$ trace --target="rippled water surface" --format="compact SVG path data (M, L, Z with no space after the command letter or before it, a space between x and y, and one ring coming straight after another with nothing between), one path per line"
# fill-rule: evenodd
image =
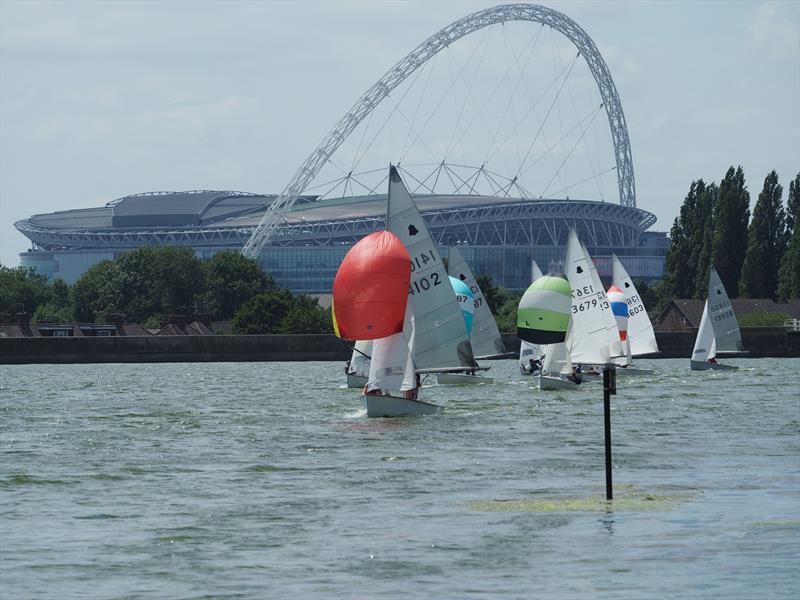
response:
M514 361L493 362L494 385L424 388L428 397L449 399L443 416L414 419L367 419L355 390L345 390L341 363L243 363L0 367L0 597L19 598L798 598L800 589L800 360L739 360L740 371L691 373L685 360L640 361L659 370L656 376L621 383L612 405L616 501L605 503L601 385L585 384L575 392L539 392L519 374Z

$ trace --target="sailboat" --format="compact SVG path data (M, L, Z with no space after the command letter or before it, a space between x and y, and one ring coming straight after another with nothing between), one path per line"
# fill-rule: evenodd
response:
M387 215L387 230L395 234L409 252L411 272L406 294L414 319L414 331L412 353L415 372L419 375L437 373L464 373L487 370L478 366L474 357L461 308L451 285L442 260L424 221L395 167L390 166ZM417 400L412 414L432 414L443 411L443 406L436 406ZM383 416L398 416L411 406L407 403L396 407L399 411ZM375 360L375 349L373 349L373 363Z
M659 350L653 327L644 304L631 278L616 255L612 255L613 285L621 289L625 295L628 306L628 336L632 357L638 357L658 353Z
M578 240L575 230L571 228L568 235L565 265L566 274L572 291L571 309L572 319L572 339L571 356L572 362L584 365L605 365L611 362L613 347L615 356L622 356L622 349L616 324L603 288L600 283L593 264Z
M464 292L459 293L457 288L459 282L468 289L473 303L473 312L471 324L467 327L471 345L476 359L489 359L507 357L507 353L494 318L474 275L457 247L450 245L448 251L448 264L447 269L457 296L465 296ZM471 375L459 373L444 373L436 375L439 384L462 384L493 383L493 378L480 375Z
M614 361L618 368L617 375L627 377L634 376L653 375L655 370L649 369L644 369L633 366L632 354L630 340L628 333L629 315L628 299L623 291L618 287L612 284L606 294L613 314L617 323L620 339L624 349L624 356L615 358Z
M572 374L572 363L569 355L572 339L568 332L571 322L571 290L569 282L561 276L549 275L540 277L530 285L520 300L517 316L517 335L521 340L541 346L545 354L544 363L538 377L539 388L543 390L571 388L576 384L566 378Z
M534 344L525 340L521 340L520 344L519 361L519 367L521 375L532 375L531 360L536 361L541 360L542 356L541 350L538 344ZM543 275L535 260L531 260L531 284L543 276Z
M382 416L386 414L430 414L438 412L438 407L425 405L417 401L419 382L415 376L412 358L414 339L414 319L408 300L408 286L411 279L410 255L400 240L391 232L383 231L368 235L353 246L345 257L335 277L333 289L332 316L335 334L343 339L373 340L369 372L363 395L368 416Z
M708 294L701 320L690 363L691 370L735 370L739 367L719 363L716 358L721 353L732 355L742 355L746 354L743 348L740 331L736 317L724 286L713 264L710 269Z

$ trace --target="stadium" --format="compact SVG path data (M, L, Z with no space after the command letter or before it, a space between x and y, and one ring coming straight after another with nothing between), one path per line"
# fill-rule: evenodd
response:
M646 231L656 222L655 215L637 207L632 156L624 113L610 72L593 41L579 25L559 12L534 4L500 5L465 16L434 34L394 65L356 101L303 162L280 195L225 191L152 192L126 196L99 207L35 215L14 224L33 244L21 257L22 265L72 283L92 265L145 245L191 246L202 259L222 250L235 250L253 258L283 286L295 292L329 294L336 271L350 246L368 233L385 228L387 165L396 164L444 257L450 244L457 244L476 275L489 275L495 284L518 292L529 286L531 258L544 270L560 270L568 229L573 226L596 262L600 276L610 276L610 255L616 252L633 278L660 279L668 242L666 234Z
M633 277L652 279L661 277L667 241L665 233L644 232L656 219L650 212L613 203L586 201L508 199L494 196L423 195L414 197L444 257L449 244L458 244L476 274L490 275L496 284L518 292L529 285L531 259L535 259L543 269L559 269L568 227L574 226L596 261L601 275L609 275L611 251L617 253ZM189 246L203 259L223 250L241 250L276 196L227 191L149 192L125 197L96 208L80 209L37 215L15 223L16 228L32 241L32 249L20 255L22 266L35 268L37 272L72 283L94 263L113 259L140 246ZM261 265L280 284L298 293L330 293L337 268L350 246L366 234L385 228L386 195L319 200L312 197L300 198L277 231L271 244L257 257Z

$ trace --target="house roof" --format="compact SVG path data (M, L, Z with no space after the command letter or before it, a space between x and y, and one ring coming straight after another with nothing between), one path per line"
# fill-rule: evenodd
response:
M737 317L760 312L783 312L796 319L800 318L800 298L793 298L784 303L777 303L768 298L736 298L731 300L732 307ZM705 300L691 299L673 299L665 308L657 318L657 323L660 323L671 307L675 307L687 321L688 325L695 328L699 327L705 303Z

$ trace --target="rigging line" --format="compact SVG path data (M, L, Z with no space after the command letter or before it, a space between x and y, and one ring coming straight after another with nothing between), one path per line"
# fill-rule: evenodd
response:
M449 166L445 164L445 168L453 174L456 178L462 183L456 186L454 182L454 191L453 195L457 194L457 191L466 184L466 180ZM451 180L452 182L452 177Z
M506 104L503 114L495 130L483 161L483 164L487 164L502 147L510 135L506 137L502 143L498 146L497 150L494 150L496 141L505 121L513 94ZM523 74L529 64L537 45L544 27L543 23L537 32L536 37L531 39L528 43L530 47L526 64ZM507 70L503 78L497 87L497 91L505 84L506 79L510 77L510 70ZM521 76L517 83L517 87L524 78Z
M564 118L562 112L562 102L558 102L555 106L558 120L559 134L563 136L563 129L564 127L563 122ZM556 58L558 59L560 65L563 67L564 63L561 54L555 51L555 42L551 31L551 39L554 49L554 63ZM561 164L564 170L560 172L564 175L561 175L562 183L566 183L566 164ZM569 78L565 81L565 88L570 91Z
M388 181L388 179L389 175L387 171L384 176L381 179L374 187L370 188L367 194L365 195L372 195L376 193L376 191L382 187L384 183Z
M468 195L473 195L475 191L475 185L477 184L478 180L479 177L483 170L483 167L480 167L476 173L474 177L474 181L472 184L468 193Z
M470 63L480 47L482 51L477 65L473 73L472 79L468 85L466 93L464 96L464 101L458 114L449 140L447 145L445 155L448 157L454 148L453 142L468 102L472 97L472 90L486 55L489 44L488 44L493 27L487 27L483 34L482 40L476 46L472 53L466 61Z
M552 111L552 109L559 97L566 81L580 56L580 52L578 52L575 57L559 88L553 101L548 109L541 127L534 138L523 160L517 173L517 177L518 177L534 146L544 125L547 121Z
M435 164L433 169L427 176L422 179L421 185L414 189L414 193L416 193L420 187L425 186L433 195L435 186L435 180L434 183L434 188L427 187L427 181L432 177L434 177L440 167L440 163Z
M560 78L564 75L564 70L554 77L536 101L531 100L531 107L524 117L521 122L524 122L532 112L535 112L536 107L545 97L549 93L550 89L554 87ZM508 141L512 135L510 132L504 139L491 156L489 156L484 160L484 164L489 163ZM535 113L540 126L539 131L540 133L544 125L544 124L538 117L538 113ZM529 96L530 98L530 93L528 89ZM537 138L539 134L537 131Z
M562 161L561 165L558 170L553 176L548 183L542 195L544 195L548 190L553 181L558 175L560 171L563 166L567 161L574 151L577 146L584 138L589 126L593 123L594 119L599 112L599 110L596 110L592 118L576 140L572 147Z
M590 119L590 124L593 122L597 115L604 106L602 103L574 125L571 129L548 148L537 158L531 164L527 169L518 175L523 176L536 166L545 156L552 156L552 151L563 142L586 121Z
M398 165L398 169L404 174L404 181L409 178L418 183L416 184L422 185L422 182L410 172L406 169L405 168Z
M371 125L372 120L375 114L375 111L370 111L367 121L364 125L359 143L356 150L353 155L353 159L351 165L350 172L354 171L357 165L357 160L367 134Z
M599 170L601 162L600 154L599 127L593 127L593 133L595 141L594 145L595 155L595 163ZM589 88L594 94L595 99L599 93L599 92L589 71L587 69L586 76L586 80ZM600 176L595 181L597 185L601 200L605 200L603 180Z
M447 97L450 92L451 87L454 85L454 81L451 80L450 86L443 93L438 103L434 108L423 125L419 130L419 132L415 138L411 143L412 146L414 143L415 145L423 130L424 132L430 122L436 114L444 101ZM463 71L466 67L466 63L462 66L461 71Z
M397 113L401 116L408 126L409 130L416 131L412 123L408 119L405 114L402 110L398 104L397 109ZM423 139L420 138L420 143L429 154L434 161L437 157L433 152L428 146ZM402 161L402 156L397 164L399 165Z
M442 161L439 165L433 187L434 192L435 194L435 189L440 177L442 169L444 165L444 161Z
M432 76L438 55L439 54L432 56L432 60L425 64L423 69L419 70L414 82L420 77L423 70L427 70L427 74L424 87L419 97L413 120L415 124L419 115L423 100L425 98ZM400 152L400 162L404 160L406 154L410 149L409 141L413 132L413 128L409 128L407 135Z
M517 159L519 160L520 155L519 138L519 123L517 120L514 100L516 96L516 89L519 85L520 79L524 71L521 70L515 86L510 91L509 98L509 102L512 124L513 124L512 129L516 146ZM506 35L504 41L504 50L507 63L509 62L508 59L509 47L511 43ZM512 54L514 54L516 60L515 60L514 64L509 66L509 75L512 69L517 63L519 59L514 51L512 46ZM507 79L507 83L511 88L511 76Z
M477 178L480 174L480 170L478 170L473 175L469 175L463 182L454 192L454 194L459 194L460 190L465 187L470 185L470 181L474 178L477 182ZM467 192L467 196L472 194L472 189L471 190ZM471 185L471 189L474 187L474 183Z
M581 185L592 179L597 177L601 177L604 175L617 169L616 165L615 165L597 174L574 183L566 187L559 190L553 192L554 196L574 187Z
M364 152L354 163L351 171L357 167L369 151L384 129L391 119L392 116L399 105L389 93L385 97L390 99L395 106L395 110L390 111L386 118L376 133L370 141ZM401 103L410 91L412 86L410 84L401 96L400 101ZM391 129L390 134L391 136Z
M443 161L442 166L443 170L445 174L446 174L452 185L453 189L457 188L456 182L454 181L451 173L449 168L447 166Z

